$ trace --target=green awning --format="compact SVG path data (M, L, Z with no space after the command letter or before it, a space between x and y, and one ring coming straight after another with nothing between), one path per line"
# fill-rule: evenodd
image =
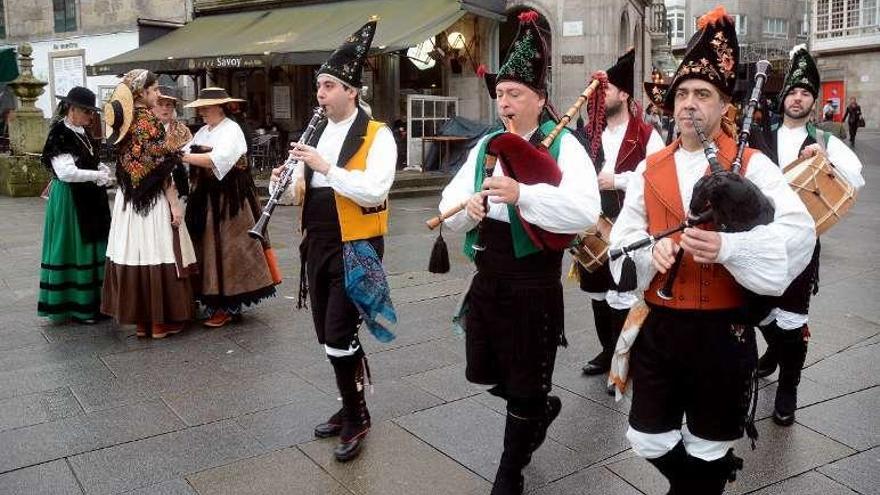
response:
M19 73L16 57L16 52L14 48L8 48L0 50L0 82L9 82L19 77Z
M165 72L188 72L218 68L250 68L284 64L297 65L320 64L349 35L375 15L380 18L372 48L383 53L413 46L448 27L470 10L485 15L499 14L495 7L487 9L484 3L471 0L355 0L275 9L203 16L168 34L136 49L105 60L88 67L89 75L121 74L133 68L141 68ZM494 6L499 2L488 2Z

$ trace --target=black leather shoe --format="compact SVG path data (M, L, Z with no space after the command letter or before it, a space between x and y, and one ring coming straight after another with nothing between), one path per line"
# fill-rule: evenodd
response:
M764 378L772 374L776 371L778 362L774 353L769 350L759 358L756 370L756 376L759 378Z
M355 458L359 455L363 441L364 441L370 428L366 428L348 441L341 441L334 450L334 455L337 461L342 462L346 462Z
M787 427L792 425L795 421L795 416L794 412L788 415L782 414L777 410L774 409L773 420L777 425Z
M314 430L314 436L317 438L328 438L338 436L342 430L342 409L341 409L335 413L324 423L317 425Z
M591 362L588 362L582 369L582 373L589 376L605 374L610 370L610 366L606 365L602 365Z

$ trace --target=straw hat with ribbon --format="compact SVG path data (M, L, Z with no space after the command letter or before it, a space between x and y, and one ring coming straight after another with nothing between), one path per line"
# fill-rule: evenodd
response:
M130 88L125 83L119 83L108 100L103 107L105 130L108 142L114 144L118 144L125 136L129 130L133 120L134 112L134 106L133 95Z
M221 105L232 102L244 102L245 100L237 98L231 98L225 89L218 87L208 87L200 90L196 100L185 105L185 108L196 108L217 105Z

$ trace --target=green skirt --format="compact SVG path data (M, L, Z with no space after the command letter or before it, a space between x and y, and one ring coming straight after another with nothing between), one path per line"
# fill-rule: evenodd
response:
M72 318L81 319L91 319L99 315L107 243L106 239L98 242L83 242L70 186L61 180L53 179L45 214L38 306L38 315L59 322Z

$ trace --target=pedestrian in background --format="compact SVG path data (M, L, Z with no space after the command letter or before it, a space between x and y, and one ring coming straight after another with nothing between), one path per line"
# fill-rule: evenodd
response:
M50 130L42 154L42 162L52 176L45 215L37 314L58 323L70 319L82 323L94 323L99 314L107 241L111 218L105 187L111 180L109 167L99 165L98 156L100 141L91 137L86 130L96 115L95 94L86 87L74 87L62 101L61 118L55 121Z
M864 127L865 124L860 105L858 105L855 97L850 97L850 103L847 107L844 115L843 120L847 122L849 128L850 136L849 135L851 147L855 147L855 140L857 131L859 127Z

